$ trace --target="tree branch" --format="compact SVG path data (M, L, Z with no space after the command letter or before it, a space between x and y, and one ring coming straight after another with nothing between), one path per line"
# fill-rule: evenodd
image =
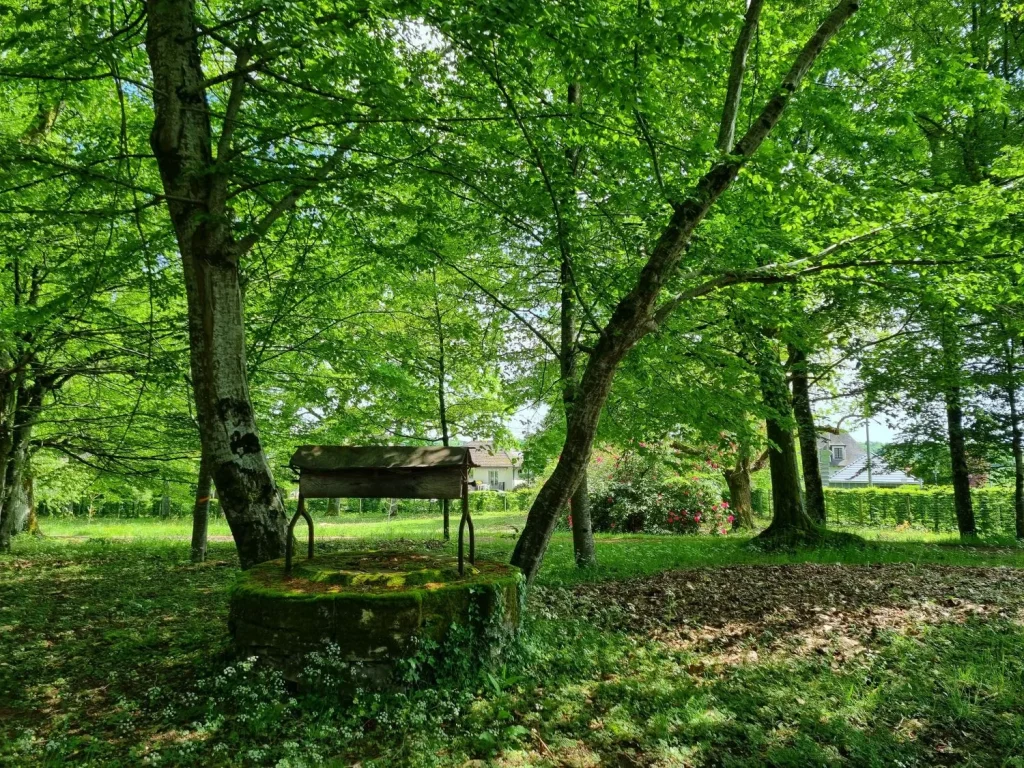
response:
M717 148L724 153L731 153L735 132L736 122L741 102L743 81L746 69L746 62L751 43L759 22L759 18L764 0L750 0L740 34L733 49L726 96L718 135Z
M262 219L254 225L252 232L237 243L234 251L239 258L248 252L282 215L293 209L303 195L323 182L348 150L354 146L362 132L362 127L357 125L336 147L329 159L315 172L310 180L294 187L272 207Z

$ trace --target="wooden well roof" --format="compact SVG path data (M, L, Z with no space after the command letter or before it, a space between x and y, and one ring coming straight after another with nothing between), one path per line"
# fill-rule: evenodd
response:
M470 466L476 465L468 447L374 446L355 446L305 445L297 448L290 460L290 466L295 469L316 472L368 469L418 469Z

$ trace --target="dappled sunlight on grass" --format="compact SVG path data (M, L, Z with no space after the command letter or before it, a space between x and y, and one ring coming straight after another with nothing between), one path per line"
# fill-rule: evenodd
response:
M13 554L0 562L0 764L187 765L349 765L461 765L474 758L499 766L590 765L863 765L1006 764L1024 753L1024 575L1004 567L1024 564L1024 554L1013 545L961 546L954 538L867 531L868 547L766 554L748 548L749 537L598 536L599 569L580 571L573 566L571 534L557 532L533 593L522 648L474 679L344 704L310 695L295 697L260 669L231 659L226 628L227 591L237 572L233 545L215 537L206 564L188 563L188 521L47 521L45 538L17 537ZM441 549L439 516L382 521L380 515L320 520L320 551L372 547ZM511 554L517 517L478 513L479 554L503 560Z

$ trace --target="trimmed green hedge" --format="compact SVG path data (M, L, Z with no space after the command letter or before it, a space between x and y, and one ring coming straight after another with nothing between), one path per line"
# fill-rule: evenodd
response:
M867 489L825 489L827 523L832 525L851 526L894 527L907 523L914 527L940 532L956 532L957 526L952 489L949 485L923 488ZM1005 486L993 486L971 490L978 533L984 535L1015 535L1014 488ZM763 517L771 517L771 501L769 492L757 490L753 494L754 513Z
M158 518L162 516L162 501L158 498L150 502L113 501L103 502L83 501L52 508L40 503L37 511L40 516L73 517L125 518ZM471 511L505 511L526 513L536 496L536 489L524 489L509 492L489 491L477 491L470 494ZM340 515L352 513L384 514L392 501L388 499L342 499ZM439 501L420 499L396 499L394 512L398 515L425 515L440 514ZM307 499L306 506L312 515L327 517L328 499ZM192 505L171 501L169 518L191 517ZM210 501L210 517L215 518L220 516L219 502L215 499ZM297 499L285 499L285 506L289 516L295 513ZM452 500L453 514L458 515L461 509L459 500Z

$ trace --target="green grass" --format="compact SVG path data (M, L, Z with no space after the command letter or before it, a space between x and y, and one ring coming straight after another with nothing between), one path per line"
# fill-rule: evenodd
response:
M44 518L41 525L49 537L153 539L190 537L191 520L186 518L156 519L152 518L121 519L117 518ZM380 539L401 538L441 539L443 531L441 516L412 515L399 516L389 520L382 513L369 514L347 514L335 517L315 517L314 521L317 535L324 537L354 537ZM523 513L492 511L479 511L472 514L478 532L492 535L511 534L522 527L525 517ZM209 535L214 538L231 536L225 519L210 520ZM459 518L453 509L451 520L453 534L457 535ZM303 535L303 525L300 520L296 535Z
M188 563L188 521L45 520L44 539L16 537L13 555L0 558L0 765L281 765L464 765L468 759L496 766L593 765L698 766L823 765L1024 765L1024 636L1016 592L997 610L976 614L934 606L928 623L896 602L864 607L899 620L862 636L841 631L821 653L760 628L734 638L726 630L704 645L688 644L667 635L624 630L626 624L573 617L581 599L629 612L618 583L586 588L587 582L620 582L674 569L799 563L916 563L928 579L928 564L981 567L1024 565L1024 554L1009 541L962 547L952 537L914 532L857 531L872 541L867 548L764 555L747 548L748 537L598 536L599 570L575 570L570 535L555 533L532 603L520 653L451 682L401 695L363 696L346 703L322 694L292 695L274 675L231 657L226 628L227 592L237 572L232 544L214 540L207 564ZM440 536L440 519L410 517L389 522L370 515L317 521L323 551L375 545L416 547ZM477 512L480 555L506 559L523 516ZM964 594L987 606L986 571L964 570ZM836 656L846 634L868 649L853 657ZM794 604L823 598L794 584ZM663 586L651 586L654 605L672 606ZM725 595L707 594L710 613ZM751 570L741 577L755 583L765 571ZM219 520L210 535L228 535Z

